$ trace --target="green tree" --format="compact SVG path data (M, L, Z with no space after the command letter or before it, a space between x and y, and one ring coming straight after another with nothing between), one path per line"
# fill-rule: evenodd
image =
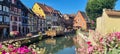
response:
M102 11L104 8L109 9L113 9L115 5L117 0L88 0L87 7L86 8L86 12L88 16L90 19L95 21L96 23L96 18L101 16L102 15Z

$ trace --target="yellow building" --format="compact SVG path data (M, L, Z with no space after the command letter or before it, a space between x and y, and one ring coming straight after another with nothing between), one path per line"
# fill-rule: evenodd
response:
M35 3L32 9L33 11L37 16L45 18L45 17L44 8L43 10L39 3Z
M35 3L32 9L35 14L40 17L44 19L44 22L41 24L44 24L42 27L46 28L43 30L46 30L53 26L57 26L55 25L57 24L59 20L58 21L59 17L58 14L59 16L59 11L55 10L51 7L44 4L39 3Z
M120 32L120 11L117 11L109 9L103 9L103 13L102 16L97 18L97 22L96 31L97 31L104 35L109 33L116 32Z

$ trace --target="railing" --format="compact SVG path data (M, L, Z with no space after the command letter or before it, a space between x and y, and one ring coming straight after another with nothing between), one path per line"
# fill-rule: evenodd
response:
M10 14L21 15L21 13L13 12L15 11L10 11Z
M28 16L22 16L22 18L27 18L28 20Z

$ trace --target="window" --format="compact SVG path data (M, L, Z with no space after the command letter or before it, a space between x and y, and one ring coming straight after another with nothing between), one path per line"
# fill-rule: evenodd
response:
M12 11L14 11L14 7L11 6L10 9Z
M12 15L11 17L11 21L13 21Z
M6 7L6 12L9 12L9 7Z
M17 21L17 17L14 17L14 21Z
M3 11L6 11L6 6L3 6Z
M2 5L0 5L0 10L2 10Z
M14 7L14 12L18 13L17 12L17 8L15 7Z
M19 16L19 21L23 21L22 20Z
M0 1L4 1L2 0L0 0Z
M12 0L13 5L15 2L15 0Z
M21 9L18 9L18 13L21 13Z
M4 22L10 22L10 20L8 16L4 16Z
M17 26L12 26L13 30L13 31L17 31Z
M8 0L8 2L11 2L11 0Z
M2 18L3 18L0 14L0 22L2 22Z

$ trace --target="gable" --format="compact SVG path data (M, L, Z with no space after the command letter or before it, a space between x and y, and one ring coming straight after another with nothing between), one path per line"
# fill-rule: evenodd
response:
M45 14L42 8L40 8L42 7L37 4L39 3L35 3L32 9L33 11L37 16L45 18Z
M84 20L85 21L84 17L83 16L81 13L82 12L78 12L74 19L75 20Z

